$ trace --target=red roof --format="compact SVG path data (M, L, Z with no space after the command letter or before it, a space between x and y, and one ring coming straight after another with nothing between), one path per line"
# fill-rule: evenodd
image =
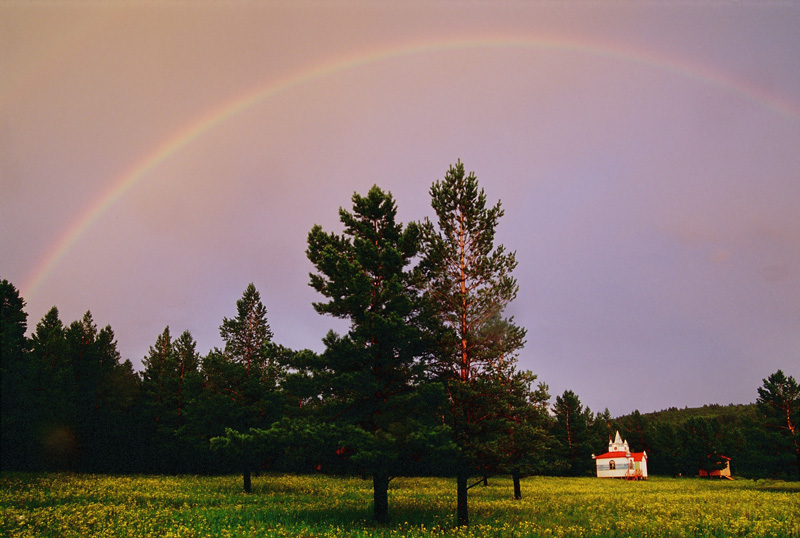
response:
M596 456L595 460L596 459L626 458L628 455L625 451L616 451L614 452L609 452ZM642 461L645 456L645 452L639 453L633 453L633 452L629 454L636 461Z
M604 459L619 458L623 458L627 457L627 453L624 451L617 451L613 452L609 452L596 456L596 459Z

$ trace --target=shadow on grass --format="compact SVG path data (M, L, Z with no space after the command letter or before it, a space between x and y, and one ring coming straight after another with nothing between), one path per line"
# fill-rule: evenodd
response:
M377 524L372 518L372 506L366 504L362 507L333 508L327 507L308 507L298 504L282 508L266 505L262 506L250 505L248 510L236 510L231 507L211 507L207 509L197 508L191 513L185 514L187 521L202 518L216 526L223 527L249 526L255 524L267 527L327 528L336 527L351 529L366 529L408 527L432 527L448 528L453 526L453 514L442 510L434 511L429 509L401 507L394 509L390 506L390 523L384 526Z
M252 493L246 494L240 491L229 496L223 501L212 504L200 505L196 504L184 513L176 513L174 518L188 522L201 517L218 528L255 525L264 527L315 528L322 529L334 527L370 530L381 528L391 529L404 527L451 528L454 522L454 508L442 504L440 497L423 498L411 497L390 498L389 511L390 523L384 527L373 521L372 490L357 488L353 490L331 492L316 488L299 488L273 483L254 485Z

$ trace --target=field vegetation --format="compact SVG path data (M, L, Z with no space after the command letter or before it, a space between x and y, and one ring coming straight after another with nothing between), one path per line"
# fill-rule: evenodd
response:
M284 536L309 537L370 536L392 537L465 536L620 537L727 537L731 536L800 537L800 483L760 480L714 481L694 479L655 478L636 483L588 478L534 477L522 480L523 500L513 501L511 479L497 478L471 490L471 527L456 527L454 519L455 491L449 478L397 478L390 483L391 521L387 526L376 525L371 517L372 482L365 479L316 475L270 474L254 477L251 494L241 493L239 476L208 477L122 476L77 474L42 474L6 473L0 476L0 536L17 537L155 536L166 537Z

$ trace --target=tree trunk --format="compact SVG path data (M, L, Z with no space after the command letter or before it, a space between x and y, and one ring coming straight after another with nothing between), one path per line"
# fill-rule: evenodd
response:
M468 475L466 471L467 470L459 469L457 473L457 526L469 526L468 507L468 485L467 487Z
M483 479L483 486L486 487L488 486L488 475L484 474Z
M514 493L514 499L519 501L522 497L521 492L520 480L520 476L519 472L515 470L512 474Z
M388 513L388 491L389 479L387 474L377 473L373 475L373 501L374 519L376 523L383 525L388 524L389 520Z
M245 493L251 493L251 474L249 469L243 471L243 488Z
M795 440L795 446L797 447L795 451L796 452L798 479L800 479L800 446L798 446L798 442L799 441Z

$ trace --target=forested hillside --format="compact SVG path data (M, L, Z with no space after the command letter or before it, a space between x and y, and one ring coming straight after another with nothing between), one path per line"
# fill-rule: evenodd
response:
M734 476L749 477L791 477L796 458L796 431L793 439L787 423L779 423L775 414L769 421L766 414L772 409L765 401L760 404L730 404L725 406L713 404L695 408L673 408L645 414L635 413L617 418L614 422L636 450L647 450L648 464L651 474L694 476L699 469L710 471L725 466L725 458L730 458L730 466Z
M718 418L724 420L734 420L738 417L742 417L746 415L754 417L757 413L757 407L755 403L747 404L730 404L726 405L714 404L708 404L695 408L686 407L679 409L675 407L644 414L650 420L675 424L679 424L690 418L706 418L711 419Z

